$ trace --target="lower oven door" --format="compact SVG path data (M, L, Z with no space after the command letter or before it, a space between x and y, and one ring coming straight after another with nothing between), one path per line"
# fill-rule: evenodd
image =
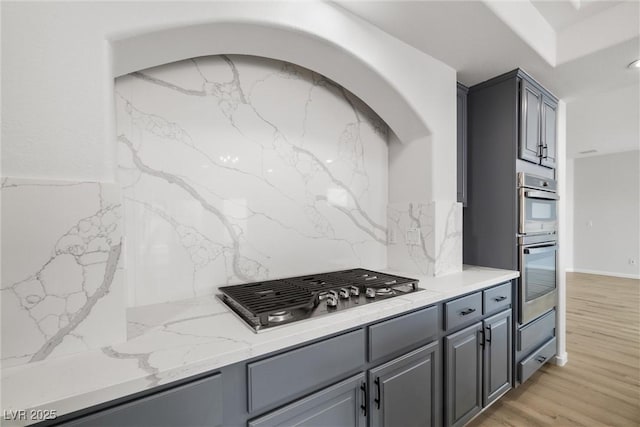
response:
M519 320L521 324L525 324L554 307L557 299L557 253L558 247L556 241L531 245L520 245L520 301Z

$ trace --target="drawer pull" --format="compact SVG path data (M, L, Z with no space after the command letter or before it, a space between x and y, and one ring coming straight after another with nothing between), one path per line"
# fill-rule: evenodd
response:
M466 309L461 311L460 314L461 316L465 316L472 313L476 311L476 309L474 308L468 308Z
M504 300L508 298L505 296L500 296L495 298L494 297L494 301L499 302Z
M376 397L374 400L377 409L380 409L380 381L379 377L377 377L374 382L376 386Z
M547 358L543 356L539 356L535 358L536 361L540 363L544 363L545 362Z
M362 397L362 402L363 402L360 406L360 407L363 411L363 416L367 417L367 403L368 399L367 392L367 387L366 382L362 383L360 389L361 389L363 394Z

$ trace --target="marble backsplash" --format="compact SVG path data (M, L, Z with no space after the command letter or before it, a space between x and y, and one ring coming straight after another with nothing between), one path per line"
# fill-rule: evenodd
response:
M3 178L0 193L2 200L2 270L0 290L1 310L1 360L3 368L97 348L126 340L126 322L122 273L119 262L122 250L121 235L121 208L118 184L50 181Z
M388 261L389 268L419 274L437 276L462 271L462 207L461 203L434 201L426 202L393 203L388 206L388 226L389 230Z
M388 127L375 113L348 91L320 75L288 63L246 56L215 56L184 61L124 76L116 80L118 183L72 182L2 178L2 271L0 293L2 337L0 359L4 368L99 348L110 357L121 357L113 348L138 335L136 318L127 319L127 308L212 294L217 286L359 266L372 269L388 268L423 275L441 275L462 270L462 209L459 203L438 201L388 204Z
M127 239L125 259L127 277L129 306L137 306L208 294L222 285L360 266L373 269L387 267L388 127L372 110L344 88L313 72L285 62L246 56L211 56L170 64L117 78L115 86L119 161L119 180L123 193L124 223Z

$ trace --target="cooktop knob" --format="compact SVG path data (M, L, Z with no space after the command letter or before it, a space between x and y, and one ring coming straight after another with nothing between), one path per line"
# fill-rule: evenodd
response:
M350 294L354 296L359 296L359 294L360 292L358 287L353 285L349 287Z
M340 298L345 299L351 298L350 297L350 293L348 289L346 288L342 288L339 290L339 294Z
M334 290L330 290L329 292L328 290L328 296L330 297L334 297L332 298L338 299L338 292Z
M375 298L376 296L376 290L372 288L367 288L366 291L366 297L369 298Z
M330 294L327 298L326 300L326 304L328 308L333 308L337 307L338 303L338 298L333 295Z

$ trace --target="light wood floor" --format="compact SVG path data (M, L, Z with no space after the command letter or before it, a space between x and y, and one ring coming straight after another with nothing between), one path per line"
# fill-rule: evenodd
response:
M567 341L568 363L563 367L547 364L524 385L511 391L469 424L469 427L504 426L640 426L640 281L577 273L567 273Z

